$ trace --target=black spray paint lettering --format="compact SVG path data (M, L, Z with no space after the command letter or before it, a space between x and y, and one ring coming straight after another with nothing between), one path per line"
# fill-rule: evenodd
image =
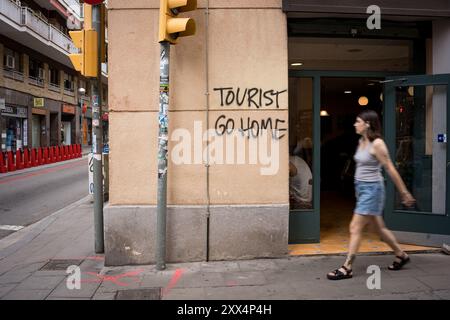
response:
M283 127L286 122L285 120L268 118L259 120L255 120L248 117L241 117L238 122L239 126L238 130L244 136L251 137L255 138L261 135L263 135L264 131L270 131L273 138L279 140L287 135L281 132L287 132L287 128ZM221 136L225 134L231 134L236 127L236 122L233 118L228 118L224 115L220 115L217 119L215 123L215 130L218 135Z
M279 98L281 94L287 92L287 90L280 91L270 90L264 91L263 89L253 88L248 88L244 89L238 88L236 90L232 87L223 87L219 88L214 88L214 91L220 91L221 106L229 106L235 103L239 106L243 106L245 102L247 107L254 107L258 108L271 106L276 102L276 108L280 108L279 102Z

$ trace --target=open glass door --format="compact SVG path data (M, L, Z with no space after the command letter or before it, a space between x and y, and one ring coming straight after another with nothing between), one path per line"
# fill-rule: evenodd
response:
M320 186L319 181L320 175L320 77L301 77L291 73L289 80L289 151L290 167L289 190L290 206L289 229L289 244L320 242Z
M450 154L447 144L450 110L450 74L443 75L431 75L388 77L385 82L384 93L384 135L394 163L405 183L417 201L416 207L406 208L401 203L400 196L391 179L387 179L385 219L387 225L396 235L400 243L440 247L444 243L450 243L450 201L450 186L449 182Z

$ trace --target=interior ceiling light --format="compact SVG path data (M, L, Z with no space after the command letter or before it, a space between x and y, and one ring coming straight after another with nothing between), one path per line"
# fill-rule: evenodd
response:
M292 63L291 66L301 66L304 64L300 62L298 63Z
M349 90L348 90L343 92L346 94L350 94L353 92Z
M321 118L322 117L329 116L329 114L326 110L322 110L320 113Z
M359 105L362 106L367 106L369 102L368 98L364 96L361 96L358 101Z

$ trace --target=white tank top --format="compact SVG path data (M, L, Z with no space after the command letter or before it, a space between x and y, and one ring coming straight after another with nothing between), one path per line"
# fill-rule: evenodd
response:
M373 182L382 181L383 177L381 173L381 164L378 160L374 155L370 154L370 151L373 145L373 142L369 142L363 150L359 145L354 157L356 163L355 180L359 181L368 182Z

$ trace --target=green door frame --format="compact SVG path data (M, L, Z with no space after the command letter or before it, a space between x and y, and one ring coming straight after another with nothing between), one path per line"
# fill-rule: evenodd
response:
M289 78L313 78L313 174L313 210L291 210L289 217L289 244L312 243L320 243L320 186L321 142L321 124L320 120L321 102L321 79L330 77L351 78L380 78L385 79L388 77L401 76L405 76L411 73L399 72L382 72L336 71L293 70L289 70Z
M388 178L386 189L386 205L385 220L388 227L393 230L400 231L431 234L450 235L450 205L446 202L445 215L433 215L402 210L397 210L394 208L395 196L395 187L392 181ZM416 86L439 85L447 85L447 136L449 136L450 126L450 74L441 74L437 75L422 75L395 77L387 77L387 81L384 85L385 135L385 141L391 154L396 154L396 103L395 88L399 86ZM450 175L448 171L450 163L450 148L447 146L446 193L446 199L450 199Z

